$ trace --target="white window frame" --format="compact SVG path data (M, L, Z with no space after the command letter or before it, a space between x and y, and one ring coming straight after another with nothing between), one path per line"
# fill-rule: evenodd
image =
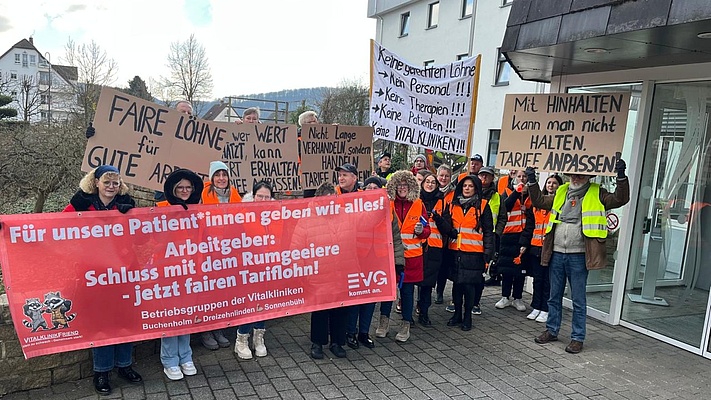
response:
M15 64L18 64L18 66L21 62L21 57L20 53L15 53Z
M434 65L435 60L433 59L431 60L427 60L423 62L423 66L426 67L428 67Z
M501 129L489 129L489 141L487 150L488 154L489 165L496 165L496 157L498 153L500 139ZM496 137L494 140L494 135Z
M410 22L410 11L403 13L400 16L400 37L408 36L409 32Z
M475 1L477 0L462 0L462 5L460 18L463 19L472 17L474 11ZM467 7L470 3L471 5L471 9L469 13L467 13Z
M501 48L497 48L497 62L495 70L494 85L497 86L504 86L509 85L510 78L511 72L511 67L508 63L505 57L501 52ZM505 80L503 80L504 73L506 76Z
M428 6L427 29L432 29L437 28L438 24L439 15L439 11L440 1L435 1L437 2L430 3ZM436 9L436 13L432 12Z

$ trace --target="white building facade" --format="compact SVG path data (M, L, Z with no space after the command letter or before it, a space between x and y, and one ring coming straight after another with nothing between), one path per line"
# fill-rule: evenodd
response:
M18 110L16 120L27 121L32 123L51 120L66 120L77 107L77 103L74 88L77 82L77 71L75 67L52 65L49 60L49 54L42 54L34 45L32 38L21 40L0 56L0 94L4 94L12 97L14 101L6 106Z
M438 65L481 54L480 78L471 154L481 154L487 165L494 165L503 113L504 98L507 93L541 93L547 90L547 84L524 81L510 71L510 67L498 52L503 39L512 0L490 0L486 1L464 0L435 1L431 0L368 0L368 16L377 20L375 41L414 65Z

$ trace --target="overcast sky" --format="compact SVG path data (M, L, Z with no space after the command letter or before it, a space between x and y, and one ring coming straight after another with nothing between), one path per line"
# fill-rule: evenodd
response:
M114 86L127 86L127 81L137 75L146 80L168 75L167 58L171 42L186 40L192 32L206 49L214 82L213 97L268 92L278 90L337 85L344 80L368 80L369 40L375 36L375 20L366 18L367 0L133 0L112 1L66 0L27 1L19 2L1 2L0 7L0 55L21 39L33 36L35 45L42 53L49 52L52 64L62 64L68 38L79 44L95 40L120 66Z

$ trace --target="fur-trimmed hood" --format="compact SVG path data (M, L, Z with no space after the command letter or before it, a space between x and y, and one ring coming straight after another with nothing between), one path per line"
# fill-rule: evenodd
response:
M481 199L483 198L482 193L482 185L481 181L477 176L473 175L468 175L463 178L459 180L455 189L454 194L453 203L459 204L459 199L462 195L463 189L462 190L464 181L471 179L474 183L475 189L474 197Z
M201 200L203 188L204 187L202 179L198 175L191 171L186 169L177 169L170 173L164 182L164 191L166 199L171 205L186 204L199 204ZM194 189L187 201L183 201L175 196L173 191L175 186L184 178L192 183Z
M397 184L405 183L409 186L408 194L406 198L407 201L413 202L419 198L420 187L415 177L411 171L403 170L394 173L386 185L388 195L391 200L395 200L397 196Z

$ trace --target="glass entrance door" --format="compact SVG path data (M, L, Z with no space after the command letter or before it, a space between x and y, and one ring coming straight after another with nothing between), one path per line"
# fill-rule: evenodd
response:
M711 189L709 182L711 149L709 145L711 138L709 115L711 111L711 82L656 84L655 89L637 205L638 216L633 229L633 245L626 283L626 293L622 310L622 319L649 330L704 351L707 346L701 342L708 336L706 329L711 278Z

